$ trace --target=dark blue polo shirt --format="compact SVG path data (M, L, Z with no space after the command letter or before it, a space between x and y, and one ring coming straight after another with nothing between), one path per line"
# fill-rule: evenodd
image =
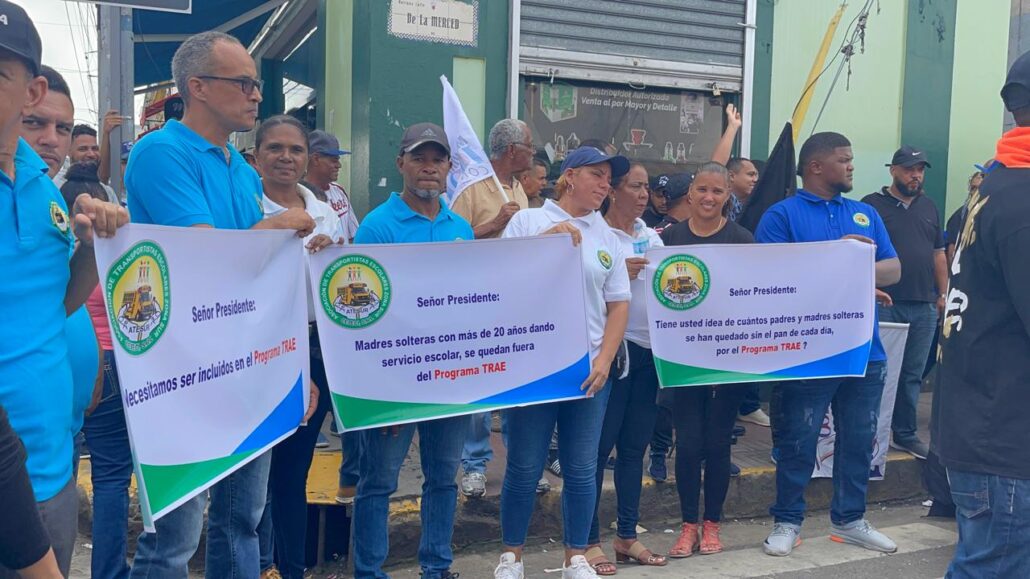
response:
M829 201L799 188L796 194L770 207L763 215L756 231L755 238L758 243L780 243L813 242L837 240L846 235L860 235L872 239L876 245L876 261L896 258L897 254L881 218L873 206L838 195ZM873 338L869 361L885 361L887 357L879 336L878 317L874 320Z

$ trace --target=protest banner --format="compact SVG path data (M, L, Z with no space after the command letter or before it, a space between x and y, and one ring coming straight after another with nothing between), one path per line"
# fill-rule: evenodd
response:
M327 249L309 257L319 337L336 414L342 430L356 430L524 405L583 397L580 387L590 371L580 251L565 234L528 238L439 243L347 246Z
M154 521L254 459L295 430L308 407L309 364L303 250L301 242L289 231L248 232L129 224L112 239L97 239L95 246L100 282L108 313L145 528L152 530Z
M646 256L647 306L652 347L661 387L668 387L864 375L873 330L874 280L874 245L852 240L813 243L679 246L649 249Z
M883 322L879 326L881 340L888 356L887 371L881 402L875 439L873 443L873 455L870 470L870 480L883 480L886 466L892 429L891 427L902 360L903 360L909 325ZM836 437L831 406L824 419L817 445L816 461L813 478L832 478L834 446Z

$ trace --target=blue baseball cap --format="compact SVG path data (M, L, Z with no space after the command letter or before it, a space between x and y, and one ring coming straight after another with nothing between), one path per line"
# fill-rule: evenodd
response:
M338 139L333 135L321 130L314 130L309 133L309 153L322 155L339 157L350 153L349 151L341 149Z
M611 168L613 181L626 174L630 168L630 162L626 157L619 155L610 156L595 147L585 146L581 146L568 153L563 162L561 168L562 173L569 169L598 164L608 162Z

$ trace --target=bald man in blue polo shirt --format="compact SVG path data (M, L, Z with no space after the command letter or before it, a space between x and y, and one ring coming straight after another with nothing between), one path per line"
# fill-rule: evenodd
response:
M0 224L0 269L3 273L0 289L0 400L13 428L22 441L28 456L26 464L34 494L60 570L68 574L77 527L77 491L72 477L73 381L65 330L67 316L80 308L98 282L93 247L94 236L109 237L129 219L123 208L82 196L75 200L71 218L63 197L48 176L48 166L19 135L23 113L38 107L47 95L47 81L40 75L41 42L36 30L23 9L5 0L0 0L0 79ZM51 556L47 551L32 554L43 565ZM10 577L13 571L0 566L0 577Z
M865 377L784 382L778 386L781 399L779 412L774 416L777 494L776 502L770 510L775 520L774 528L763 546L768 555L787 556L800 542L800 529L805 513L804 492L813 473L817 442L823 418L832 401L837 433L834 456L833 499L831 505L832 540L890 553L898 549L893 541L872 527L864 517L869 473L880 405L886 372L886 355L879 337L878 324L874 323L874 332ZM876 287L890 286L900 280L901 266L881 218L870 205L842 197L852 189L853 155L850 142L839 133L825 132L812 135L801 148L798 165L803 184L796 195L774 205L762 217L755 236L758 243L790 243L851 239L876 244Z
M229 229L292 229L302 238L313 230L315 223L303 209L291 208L277 216L263 219L261 179L228 140L232 132L253 130L262 90L253 59L236 38L219 32L205 32L186 39L172 59L172 73L186 110L181 121L171 120L160 130L148 134L132 149L125 177L132 222L171 226ZM208 511L206 573L208 578L259 577L260 571L257 529L265 506L270 456L267 452L210 488L211 504ZM187 579L187 564L199 545L208 493L202 493L155 522L156 532L141 534L130 577L152 579ZM308 416L313 412L319 396L314 390ZM207 258L232 259L230 255L214 255ZM228 408L226 412L244 410Z

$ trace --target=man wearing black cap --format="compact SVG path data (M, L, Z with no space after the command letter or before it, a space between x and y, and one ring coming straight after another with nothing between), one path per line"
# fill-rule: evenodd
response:
M938 210L932 199L925 195L923 189L925 170L932 167L922 150L906 145L895 152L889 167L893 183L861 200L875 208L883 220L902 265L902 276L898 283L882 289L890 296L893 305L878 305L880 321L910 324L900 371L892 423L892 447L906 452L920 459L926 459L929 446L917 436L917 412L923 372L936 329L938 317L943 310L947 279L945 244Z
M665 216L667 209L667 202L665 198L665 189L669 180L669 175L662 174L651 178L649 185L649 194L648 205L643 214L642 217L648 227L654 227L661 223Z
M451 544L457 495L456 477L469 421L465 415L360 432L362 452L354 511L354 563L356 577L386 577L382 569L389 552L388 524L390 497L397 489L398 476L416 430L419 435L422 471L425 479L422 496L422 533L419 559L425 579L446 579L458 576L450 572L453 555ZM438 242L475 239L472 228L463 218L449 210L441 200L451 163L447 136L442 128L432 123L418 123L408 128L403 135L396 165L403 178L403 191L392 193L388 200L369 213L358 229L354 242L358 244Z
M321 130L314 130L309 135L309 160L306 180L317 187L325 196L325 200L336 212L343 225L346 242L352 242L359 224L348 194L344 188L337 183L341 166L341 157L351 153L342 149L338 140L334 135Z
M1030 245L1030 53L1024 53L1011 67L1001 95L1017 126L999 139L993 168L967 202L965 216L951 271L940 350L940 382L934 402L931 448L948 471L952 497L957 509L959 541L947 576L958 579L988 577L1030 577L1030 549L1026 548L1030 529L1030 430L1027 426L1026 410L1030 403L1030 272L1027 261Z
M661 222L653 228L661 235L663 230L675 224L689 219L691 211L687 196L692 180L692 175L688 173L677 173L669 176L664 189L664 196L666 208L666 212Z
M33 24L23 9L5 0L0 0L0 218L5 225L0 236L0 268L4 273L0 286L0 401L27 454L26 466L46 533L40 533L39 520L5 511L2 517L19 517L25 524L15 567L22 569L42 563L53 569L53 555L64 576L68 574L77 528L77 492L72 474L73 388L73 365L65 332L69 312L76 312L98 283L93 246L94 237L109 237L129 219L124 209L83 195L76 199L71 214L58 189L48 177L49 167L20 135L23 113L38 107L47 95L47 81L40 76L41 41ZM11 570L0 565L0 578L17 575Z

